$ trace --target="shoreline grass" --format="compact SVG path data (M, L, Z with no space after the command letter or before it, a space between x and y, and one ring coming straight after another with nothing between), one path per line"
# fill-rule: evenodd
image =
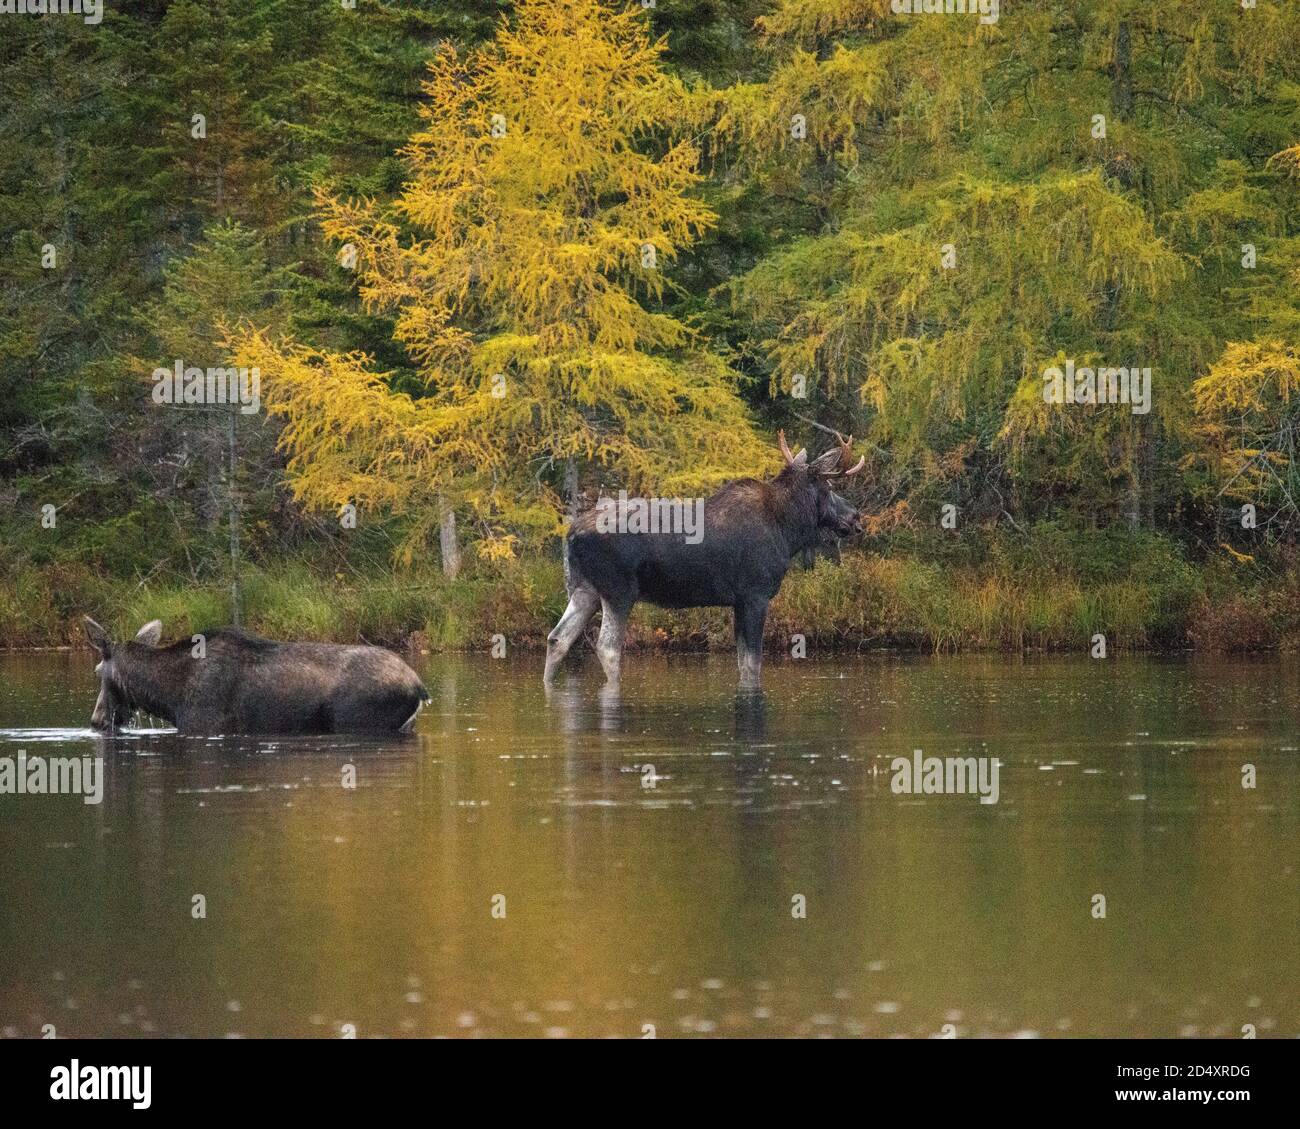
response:
M765 646L788 651L796 634L821 651L883 649L930 652L983 651L1089 651L1094 635L1105 634L1107 650L1195 650L1229 652L1300 650L1300 573L1242 578L1218 563L1191 566L1158 547L1118 567L1095 567L1076 557L1066 571L1050 552L1034 562L992 554L977 562L930 559L850 550L839 563L821 559L813 570L792 569L769 613ZM503 635L511 649L538 650L566 603L560 561L536 558L471 570L449 583L434 569L364 575L333 573L297 561L249 568L242 579L243 625L272 638L368 642L423 651L488 650L494 635ZM66 565L42 568L10 566L0 577L0 650L83 645L80 617L89 613L121 638L152 618L162 619L169 640L229 623L228 586L114 578ZM628 647L673 650L726 650L734 646L730 610L713 608L670 611L641 604L633 614Z

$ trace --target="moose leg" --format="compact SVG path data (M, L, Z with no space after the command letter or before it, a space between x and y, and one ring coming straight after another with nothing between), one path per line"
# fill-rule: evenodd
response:
M602 624L597 643L597 653L605 672L608 686L617 686L620 680L621 664L625 635L632 604L615 604L602 598Z
M734 610L737 647L737 658L741 687L746 689L757 688L761 685L761 671L763 632L768 603L767 599L753 599L738 603Z
M579 637L600 603L600 598L593 588L584 583L575 588L571 594L567 608L548 637L544 679L546 685L553 681L555 671L573 644Z

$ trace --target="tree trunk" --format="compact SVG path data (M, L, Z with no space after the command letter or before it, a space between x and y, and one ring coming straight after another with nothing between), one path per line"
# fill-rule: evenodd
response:
M241 623L239 576L240 546L240 517L236 478L237 456L237 425L239 406L237 399L231 405L229 428L228 502L229 508L229 536L231 587L231 610L232 624L238 627Z
M443 500L439 500L440 520L440 548L443 573L450 580L454 580L458 574L461 562L457 536L455 514L454 509Z
M579 495L578 473L576 459L570 455L565 461L564 486L570 520L576 519L578 513Z
M1144 449L1143 435L1140 425L1134 425L1128 461L1128 480L1126 496L1126 513L1128 525L1132 532L1136 532L1141 528L1142 518L1142 496Z
M1134 97L1132 75L1131 29L1128 22L1123 20L1117 25L1114 44L1114 55L1112 67L1112 109L1119 120L1127 121L1132 117L1134 106Z

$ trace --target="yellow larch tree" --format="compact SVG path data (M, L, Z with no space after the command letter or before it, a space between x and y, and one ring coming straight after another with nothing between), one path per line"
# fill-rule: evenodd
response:
M711 210L695 196L697 151L677 134L674 106L681 88L659 68L664 44L650 39L641 9L616 10L597 0L522 0L491 43L466 57L445 46L430 63L423 127L404 149L410 178L392 206L319 195L325 233L355 259L362 299L370 310L393 312L397 336L418 368L423 395L397 393L364 355L338 356L253 334L240 343L240 362L262 368L269 407L287 420L283 436L298 497L309 505L374 504L414 516L407 552L426 535L444 498L476 522L483 555L509 555L516 541L553 534L578 474L666 495L700 491L728 478L761 470L772 458L753 431L727 361L664 309L667 268L715 222Z

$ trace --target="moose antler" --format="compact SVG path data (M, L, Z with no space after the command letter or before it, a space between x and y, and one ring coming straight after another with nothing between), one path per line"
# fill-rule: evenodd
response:
M785 438L783 429L778 431L778 440L780 450L787 465L793 465L802 461L806 463L807 457L806 450L801 448L799 454L792 454Z
M779 448L787 465L792 465L794 461L794 457L790 450L785 437L784 430L778 430L778 440Z
M839 447L839 457L837 461L837 469L826 472L828 477L847 477L857 474L865 466L865 456L860 457L857 463L847 470L838 469L848 462L851 457L851 450L854 438L850 435L847 439L837 431L834 431Z

